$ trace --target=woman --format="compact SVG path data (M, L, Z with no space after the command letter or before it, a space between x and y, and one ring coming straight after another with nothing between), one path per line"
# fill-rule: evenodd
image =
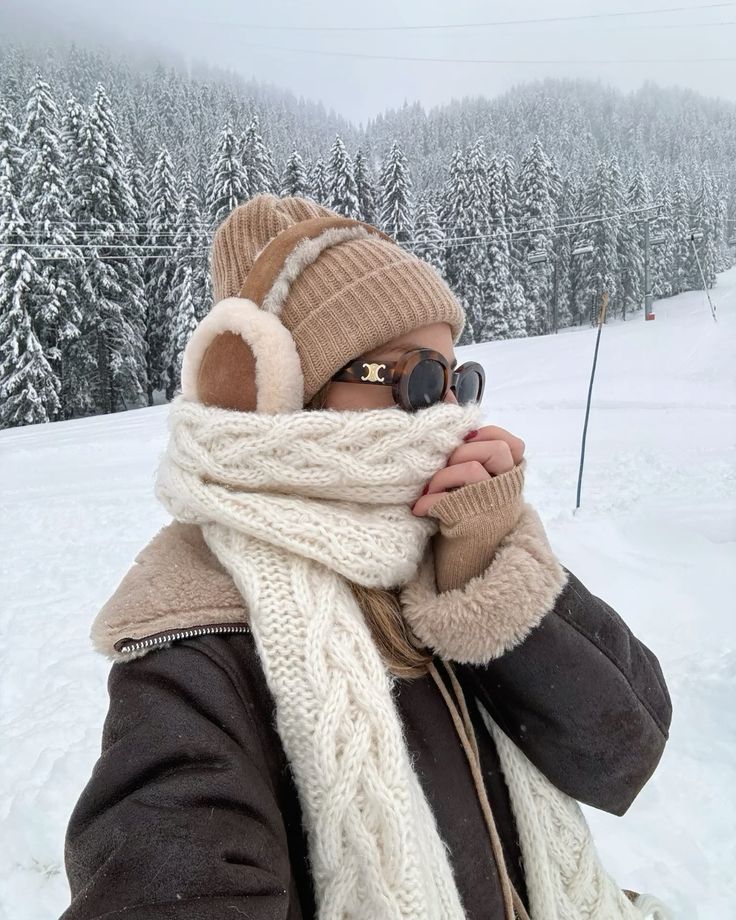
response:
M182 393L171 406L169 446L159 472L156 494L176 519L147 546L93 625L94 645L113 659L101 756L71 818L66 839L66 867L73 899L64 920L249 917L253 920L463 918L494 920L665 916L647 897L621 892L599 864L576 799L622 816L651 775L663 752L672 710L658 661L606 603L589 592L554 556L537 513L523 500L524 442L501 428L479 426L483 371L472 363L456 369L453 347L463 329L463 312L439 274L369 225L346 219L305 199L262 195L235 210L218 229L211 254L216 305L194 333L183 358Z

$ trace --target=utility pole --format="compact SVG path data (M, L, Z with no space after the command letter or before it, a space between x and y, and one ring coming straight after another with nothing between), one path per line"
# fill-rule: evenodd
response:
M652 312L652 305L653 299L651 287L651 273L650 269L651 253L650 226L650 222L648 218L644 221L644 306L645 320L650 320L655 318Z

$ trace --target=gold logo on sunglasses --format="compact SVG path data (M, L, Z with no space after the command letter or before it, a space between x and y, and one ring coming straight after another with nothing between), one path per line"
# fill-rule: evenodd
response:
M379 376L380 370L385 370L386 366L385 364L379 364L375 363L371 364L364 363L362 368L366 369L366 374L360 378L362 381L382 383L386 381L383 376Z

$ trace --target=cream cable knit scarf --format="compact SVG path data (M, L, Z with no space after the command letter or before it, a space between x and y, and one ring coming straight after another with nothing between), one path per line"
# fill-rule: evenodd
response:
M371 587L392 588L414 579L437 522L411 515L410 505L468 431L480 424L480 408L441 404L411 415L396 408L356 412L306 411L276 415L238 413L189 402L179 396L170 408L170 442L158 474L157 495L176 520L200 524L206 542L233 578L248 607L251 627L270 691L275 699L277 726L298 789L309 840L310 861L320 920L462 920L464 915L444 844L409 758L391 691L391 680L345 579ZM630 904L600 866L580 808L551 785L489 720L500 754L518 823L534 920L616 920L664 916Z
M464 915L444 845L408 755L390 689L391 680L345 578L369 587L397 587L414 577L436 522L412 515L410 505L468 431L479 425L480 409L443 404L410 415L396 408L356 412L307 411L276 415L235 413L178 399L171 406L169 447L159 474L156 494L176 519L201 524L205 540L235 581L247 604L252 631L276 707L277 727L294 775L308 831L311 868L320 920L460 920Z

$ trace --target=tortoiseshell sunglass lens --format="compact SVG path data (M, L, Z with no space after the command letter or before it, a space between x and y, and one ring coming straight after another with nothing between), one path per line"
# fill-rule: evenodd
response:
M464 369L460 368L458 373L455 388L455 393L458 403L465 404L479 400L482 393L483 385L483 381L479 372L472 368Z
M424 408L439 402L445 397L445 368L437 361L429 359L421 359L411 371L409 375L407 391L411 406L415 409Z

